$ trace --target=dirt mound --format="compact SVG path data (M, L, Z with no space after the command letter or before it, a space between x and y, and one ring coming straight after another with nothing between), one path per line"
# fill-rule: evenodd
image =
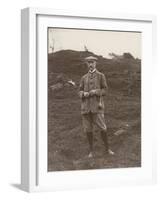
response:
M97 66L98 70L103 72L107 78L109 87L115 90L121 91L126 95L130 94L131 95L140 95L141 77L141 62L139 59L135 59L131 56L132 57L123 56L122 59L108 59L101 56L95 55L94 53L86 51L61 50L61 51L56 52L48 55L48 70L49 88L54 82L54 85L57 80L57 77L61 75L65 77L66 76L70 79L74 81L77 86L79 83L80 78L83 74L87 73L87 68L84 61L84 58L90 55L94 56L98 58L98 61Z

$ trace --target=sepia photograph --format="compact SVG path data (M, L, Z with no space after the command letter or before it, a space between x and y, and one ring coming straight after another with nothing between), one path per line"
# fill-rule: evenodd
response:
M48 49L48 140L48 164L48 172L58 171L81 170L103 169L122 168L130 168L141 167L141 145L142 141L141 132L141 47L142 32L138 32L105 30L83 29L70 28L48 27L47 33Z

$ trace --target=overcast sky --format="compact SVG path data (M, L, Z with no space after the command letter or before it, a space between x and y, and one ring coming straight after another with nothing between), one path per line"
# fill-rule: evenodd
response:
M141 58L141 33L131 32L109 31L104 31L86 30L66 29L54 28L50 28L48 29L49 39L49 53L53 52L52 51L52 47L54 44L54 52L61 50L68 49L70 49L80 51L85 51L84 47L85 45L88 49L88 50L98 55L101 55L105 57L109 57L108 55L109 53L113 53L121 55L125 52L129 52L136 58Z

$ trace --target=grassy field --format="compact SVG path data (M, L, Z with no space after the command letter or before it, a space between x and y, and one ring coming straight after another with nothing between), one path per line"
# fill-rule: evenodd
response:
M121 73L123 72L112 67L110 71L108 67L108 72L105 70L105 74L108 81L109 89L105 98L105 107L106 105L105 116L106 122L108 129L110 148L115 152L115 156L104 155L104 148L99 131L95 128L94 133L94 158L89 158L87 157L89 150L86 135L83 133L80 110L80 100L78 97L78 87L69 87L65 86L56 92L49 91L48 100L48 171L77 170L90 169L113 168L141 167L141 107L140 103L141 99L140 90L140 85L138 85L138 80L140 76L134 72L129 84L129 73ZM77 86L78 86L80 78L85 71L81 71L79 74L77 69L75 73L68 71L64 74L75 81ZM53 72L53 78L64 71L58 71L55 64L51 70L51 59L50 62L50 70ZM114 134L119 130L123 130L122 134L118 135ZM52 80L56 79L52 78L49 83L53 84ZM58 61L56 63L58 67ZM138 71L138 65L137 68L137 73ZM58 59L58 54L56 58ZM76 64L74 60L74 65Z

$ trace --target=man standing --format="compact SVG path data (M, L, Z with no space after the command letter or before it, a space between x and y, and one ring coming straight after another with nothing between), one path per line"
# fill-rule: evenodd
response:
M85 133L87 134L87 138L89 143L90 150L89 154L89 158L93 156L93 125L95 124L99 128L101 135L101 137L104 143L106 152L107 153L111 155L114 155L114 153L109 147L107 133L107 128L105 123L104 114L104 105L103 96L104 96L106 92L105 91L107 87L106 79L103 73L99 72L96 68L97 57L90 56L85 58L86 63L88 67L88 73L84 75L81 79L80 84L80 88L79 95L81 99L81 109L83 128Z

